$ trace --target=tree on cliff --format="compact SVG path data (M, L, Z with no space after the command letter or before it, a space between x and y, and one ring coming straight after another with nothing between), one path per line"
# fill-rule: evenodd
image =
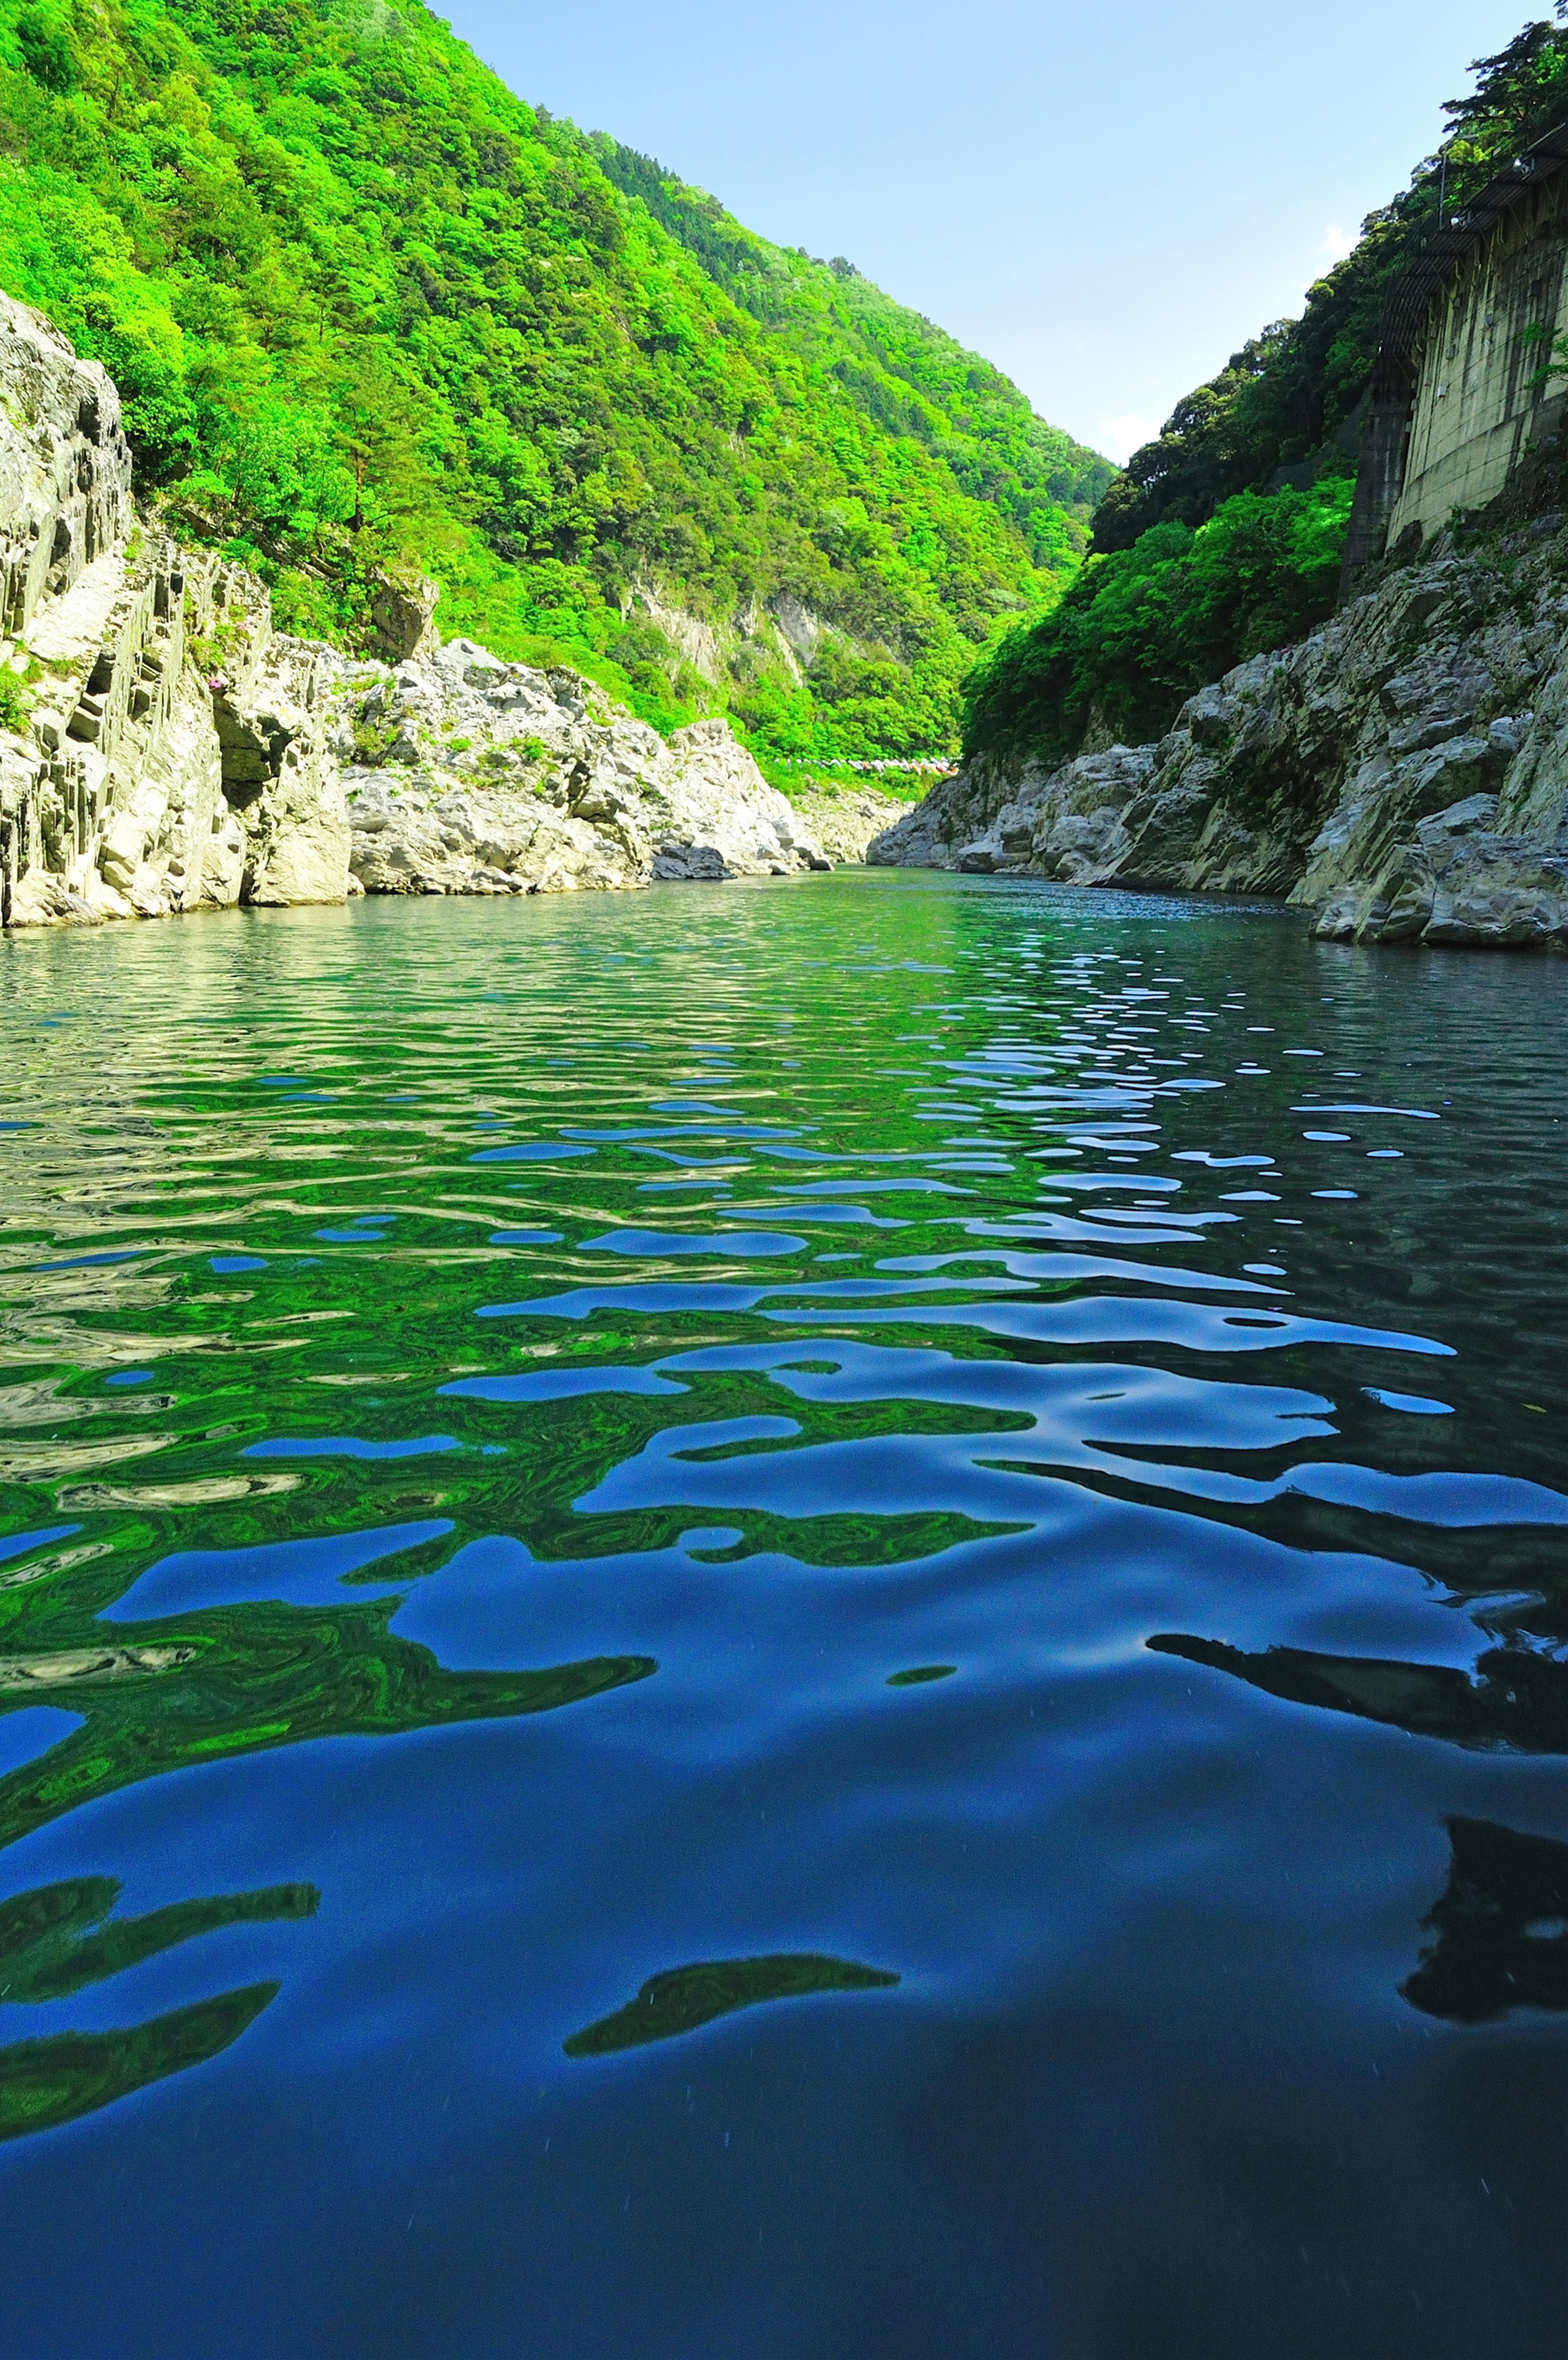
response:
M1353 446L1356 408L1370 380L1388 290L1437 226L1439 202L1452 213L1505 162L1568 115L1568 27L1534 21L1496 55L1474 60L1475 89L1443 105L1448 126L1436 149L1414 168L1408 188L1367 218L1356 250L1308 290L1301 317L1266 328L1230 359L1224 370L1179 403L1156 440L1136 452L1097 511L1093 548L1101 553L1130 548L1143 531L1171 518L1196 527L1238 490L1266 488L1280 469L1307 467L1338 434ZM1557 17L1568 16L1568 0L1558 0Z

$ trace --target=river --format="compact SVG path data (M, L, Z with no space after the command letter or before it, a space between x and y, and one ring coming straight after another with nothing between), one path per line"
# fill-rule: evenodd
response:
M1322 945L1284 911L900 872L849 872L718 890L246 912L0 945L0 2265L15 2360L876 2360L1556 2359L1568 2287L1568 963Z

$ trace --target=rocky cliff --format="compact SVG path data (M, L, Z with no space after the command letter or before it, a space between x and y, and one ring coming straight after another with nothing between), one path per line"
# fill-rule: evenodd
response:
M382 893L511 892L627 888L656 881L717 881L743 875L782 874L833 866L784 797L770 788L723 719L699 721L665 740L648 726L604 704L600 693L573 674L506 664L467 639L428 648L394 669L357 666L345 671L328 700L327 749L340 769L352 827L351 890Z
M864 863L870 842L887 831L910 808L907 800L874 789L824 781L796 791L792 798L796 813L835 865Z
M385 662L368 662L273 631L265 587L252 575L137 519L116 388L36 313L0 296L0 923L10 928L169 915L206 906L334 901L356 892L518 893L790 873L833 865L797 810L770 787L723 720L701 721L666 741L573 674L507 664L463 639L442 647L419 600L387 585ZM892 806L872 798L837 831L835 858L857 858Z
M873 865L946 867L1150 890L1279 895L1310 911L1318 935L1343 940L1568 948L1568 528L1560 513L1517 530L1473 537L1458 549L1444 533L1422 562L1384 568L1382 578L1301 645L1248 661L1188 701L1159 744L1091 753L1060 767L975 759L870 846Z

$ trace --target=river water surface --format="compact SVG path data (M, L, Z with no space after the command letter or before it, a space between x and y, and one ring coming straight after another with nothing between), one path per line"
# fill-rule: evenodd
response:
M1568 2289L1567 965L1314 945L1283 912L927 876L850 873L715 890L253 912L0 945L0 2333L19 2360L1558 2360Z

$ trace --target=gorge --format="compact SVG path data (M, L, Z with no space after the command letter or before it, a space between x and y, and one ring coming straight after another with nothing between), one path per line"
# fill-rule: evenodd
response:
M1559 2360L1568 2294L1568 1586L1564 959L1472 953L1568 948L1568 268L1566 31L1535 27L1356 249L1115 473L983 360L836 257L771 244L652 158L515 99L419 0L0 0L0 2206L5 2360ZM995 104L986 16L925 25L945 112L960 38ZM686 16L643 16L702 100L711 65ZM763 11L760 31L852 89L843 49ZM1209 87L1177 110L1160 121L1235 162ZM1105 106L1149 63L1143 27L1124 62L1054 104ZM1232 26L1166 16L1173 49L1234 49ZM595 12L558 27L603 71Z
M267 589L251 573L137 523L116 388L27 308L0 296L0 487L6 533L3 679L11 688L10 732L0 737L0 923L10 928L179 914L205 907L329 902L363 891L517 893L791 872L832 866L800 810L771 788L721 716L691 723L665 739L575 673L506 663L464 638L442 646L430 621L434 585L381 591L383 663L273 631ZM898 808L865 790L847 801L815 797L841 859Z
M359 654L383 653L384 578L441 580L441 627L542 672L571 669L660 733L726 715L767 765L943 756L954 744L961 680L998 626L1045 608L1078 564L1112 466L1048 423L996 369L854 270L760 240L659 165L522 102L416 0L6 0L0 7L0 289L39 311L119 387L139 499L158 505L170 530L258 575L280 630Z
M836 260L771 246L648 157L520 105L419 8L363 20L295 0L287 23L187 5L83 30L35 7L0 23L0 282L45 304L5 303L0 495L11 546L0 667L0 923L10 928L381 892L498 894L799 871L849 858L1170 890L1290 896L1324 936L1365 942L1553 946L1568 933L1568 678L1557 662L1568 576L1555 355L1563 329L1564 137L1552 118L1565 37L1530 27L1453 108L1471 161L1464 210L1432 223L1423 172L1289 322L1247 346L1119 476L1033 414L1007 381ZM848 757L921 761L951 743L964 700L965 762L915 807L832 783ZM365 169L371 119L410 166L401 182ZM376 259L374 298L341 281L342 236ZM215 234L195 234L177 191L196 173ZM463 343L471 409L452 411L452 338ZM289 273L286 323L257 290ZM73 123L69 194L49 159Z

